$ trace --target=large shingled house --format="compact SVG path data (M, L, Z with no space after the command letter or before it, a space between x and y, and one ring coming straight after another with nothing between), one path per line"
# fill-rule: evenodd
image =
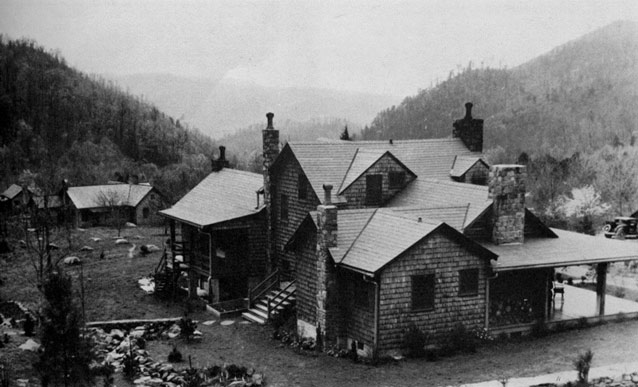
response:
M220 220L233 230L249 235L257 230L264 239L257 240L243 239L242 252L254 258L251 269L234 273L250 280L241 282L250 309L243 317L262 323L276 310L295 300L299 335L315 337L319 332L326 343L349 348L356 347L362 355L374 356L400 350L404 333L412 324L428 334L436 344L460 322L468 329L486 330L494 334L527 330L537 321L555 322L552 290L555 268L574 265L596 265L597 271L596 310L592 319L605 315L605 276L608 262L638 259L638 252L622 242L547 228L525 205L526 173L524 165L488 165L483 156L483 120L472 118L471 104L467 104L465 117L454 122L451 138L421 140L290 142L281 147L271 112L263 136L264 173L262 179L251 173L252 185L237 180L242 173L225 169L213 172L202 184L209 186L223 185L221 189L196 188L164 214L180 222L200 251L208 250L211 264L206 272L193 270L191 276L222 277L214 272L230 262L215 259L215 246L227 238L215 234L216 217L230 207L243 209ZM195 214L177 210L186 206L213 216L213 221L195 222ZM189 248L184 249L184 260L190 263ZM258 296L271 294L265 301ZM188 197L197 192L197 200Z

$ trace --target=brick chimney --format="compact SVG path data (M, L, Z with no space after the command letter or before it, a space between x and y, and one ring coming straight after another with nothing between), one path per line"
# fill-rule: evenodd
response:
M525 166L521 165L494 165L490 167L488 197L493 200L492 235L492 240L495 244L518 243L524 243L525 205L526 181L527 175Z
M225 153L226 149L224 146L220 146L219 149L219 156L217 160L213 159L212 162L212 170L213 172L217 172L229 166L229 163L225 156Z
M463 119L456 120L453 124L453 138L460 138L470 151L475 152L482 152L483 146L483 120L472 118L472 111L473 104L469 102L465 104L466 109L466 113Z
M335 268L329 249L337 246L337 234L338 230L337 219L337 207L330 202L332 185L324 185L324 203L317 207L317 277L316 300L317 304L316 313L316 323L324 339L324 344L335 344L338 337L339 329L339 307Z
M267 265L269 270L274 268L275 264L275 254L273 225L274 219L272 209L272 200L273 188L271 182L271 167L279 153L279 131L274 129L273 122L274 114L270 112L266 114L267 120L267 127L262 130L263 162L263 175L264 203L266 207L267 227Z

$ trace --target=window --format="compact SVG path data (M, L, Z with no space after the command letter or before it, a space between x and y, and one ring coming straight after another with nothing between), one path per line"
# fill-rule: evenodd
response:
M298 177L298 185L297 183L298 191L298 199L304 200L307 199L307 182L305 177L303 173L299 172Z
M459 270L459 295L464 296L472 296L478 294L478 277L479 273L478 269L468 269L464 270Z
M378 174L371 175L366 175L366 194L365 205L378 205L382 204L382 183L383 179L382 175Z
M406 175L407 174L403 171L400 171L396 172L390 172L389 175L389 188L391 189L395 189L402 188L405 183Z
M289 213L288 208L288 196L283 194L282 194L280 198L280 219L283 221L287 221Z
M427 275L419 275L411 277L412 283L412 310L414 311L434 309L435 279L435 274L429 274Z
M149 217L150 211L148 207L144 207L143 210L143 218L146 219Z

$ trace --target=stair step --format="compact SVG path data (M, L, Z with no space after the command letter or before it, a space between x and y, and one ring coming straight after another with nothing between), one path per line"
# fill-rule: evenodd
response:
M265 313L267 313L267 307L265 303L266 302L259 302L255 304L255 309L259 310ZM283 304L275 308L277 312L282 310L288 305L283 305ZM274 310L271 310L271 314L273 311Z
M266 320L259 317L250 312L243 312L242 315L243 318L249 321L254 322L261 325L265 325L266 321Z

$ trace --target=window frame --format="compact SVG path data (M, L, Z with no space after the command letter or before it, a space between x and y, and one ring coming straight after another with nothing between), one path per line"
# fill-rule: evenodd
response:
M479 268L469 268L467 269L462 269L458 271L459 281L458 295L461 297L471 297L479 295ZM470 279L466 276L471 274Z
M397 189L402 188L405 184L405 180L406 182L407 175L405 171L390 171L388 175L388 183L389 189Z
M435 309L436 287L436 277L434 272L432 272L411 276L411 311L414 312L431 311ZM427 297L426 299L419 300L417 297ZM417 286L421 286L423 289L416 289Z
M298 175L297 184L297 188L298 194L297 196L299 200L307 200L308 196L308 185L307 180L302 172L299 172Z
M383 174L369 174L365 176L366 180L365 199L365 205L373 206L377 206L382 205L383 201ZM371 197L371 192L377 192L377 188L376 181L374 187L370 186L373 179L378 181L378 193L379 197Z

